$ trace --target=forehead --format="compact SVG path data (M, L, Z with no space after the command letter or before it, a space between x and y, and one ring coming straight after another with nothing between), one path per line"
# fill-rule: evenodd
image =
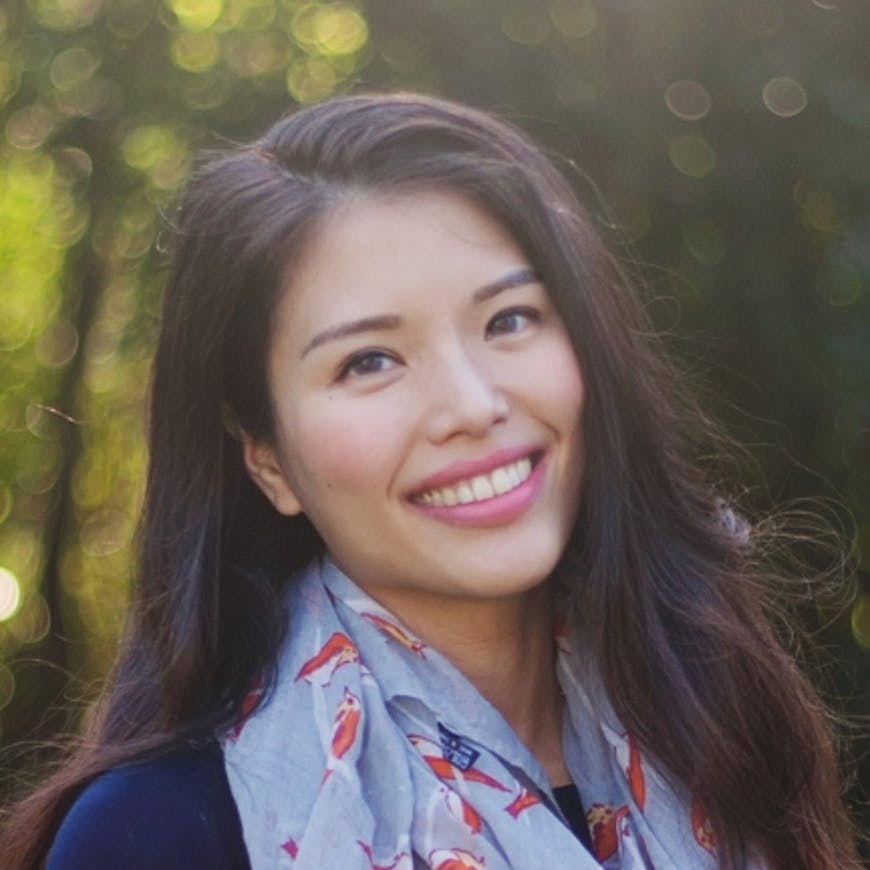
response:
M411 308L437 308L457 300L512 270L528 264L527 257L503 226L479 205L456 193L426 190L391 196L356 192L322 220L298 258L286 271L278 318L302 330L316 328L329 321Z

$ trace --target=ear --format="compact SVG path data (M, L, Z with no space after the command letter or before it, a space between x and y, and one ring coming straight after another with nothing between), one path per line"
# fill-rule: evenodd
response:
M246 433L242 432L243 455L246 468L250 477L261 490L279 513L290 516L302 513L302 507L279 462L273 446L266 441L256 440Z

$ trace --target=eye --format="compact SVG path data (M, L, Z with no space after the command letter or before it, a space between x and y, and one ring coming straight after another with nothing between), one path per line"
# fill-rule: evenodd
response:
M356 378L380 373L393 368L398 363L391 355L384 351L376 350L367 350L354 354L340 368L337 379L341 381L350 378Z
M535 309L525 308L513 308L499 313L490 320L486 328L486 337L489 338L521 332L540 320L540 314Z

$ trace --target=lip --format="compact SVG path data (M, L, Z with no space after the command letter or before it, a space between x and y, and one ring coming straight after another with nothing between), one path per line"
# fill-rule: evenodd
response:
M448 482L434 485L427 483L434 478L427 478L426 488L417 490L418 494L440 486L446 486L470 476L464 469L473 466L475 470L471 475L486 473L502 465L527 456L533 459L533 467L530 476L517 487L509 492L481 501L451 506L426 505L410 499L409 504L416 510L431 518L453 525L471 528L485 528L505 525L519 518L533 506L544 481L547 456L539 451L525 449L518 451L499 451L499 456L510 455L508 459L501 458L493 464L487 464L494 454L477 463L458 463L439 473L439 476L451 471ZM451 472L460 466L464 470L457 476Z
M534 464L543 451L533 446L525 445L500 449L486 456L477 459L457 461L432 474L420 482L408 496L410 500L430 490L452 485L475 476L487 474L499 467L506 465L529 456Z

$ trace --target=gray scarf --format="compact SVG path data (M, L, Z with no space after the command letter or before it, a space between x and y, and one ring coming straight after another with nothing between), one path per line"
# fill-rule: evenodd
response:
M564 823L542 768L499 713L452 664L412 634L327 560L312 565L293 585L288 604L291 628L279 660L279 680L267 702L223 739L226 768L254 870L284 867L296 870L541 870L545 868L593 868L711 870L717 867L715 841L701 807L660 775L621 726L577 657L561 642L557 674L568 703L563 742L567 766L581 795L596 854L590 855Z

